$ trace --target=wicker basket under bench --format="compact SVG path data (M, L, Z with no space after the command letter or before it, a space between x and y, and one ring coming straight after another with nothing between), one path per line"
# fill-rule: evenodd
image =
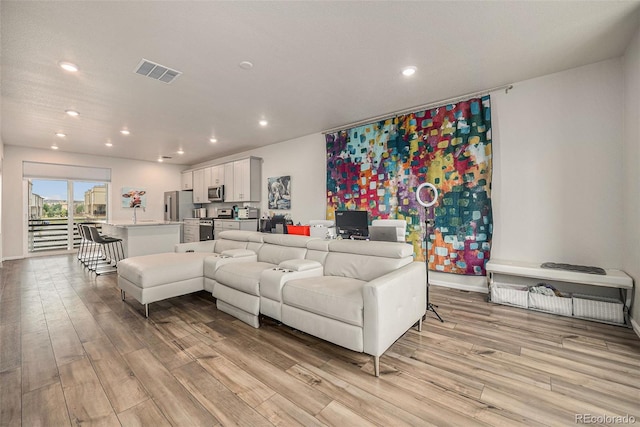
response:
M571 271L541 268L539 264L522 262L499 260L491 260L486 263L486 268L489 285L489 300L493 302L607 323L630 326L629 309L633 296L634 285L631 277L620 270L610 269L606 270L606 275L591 274ZM529 294L527 287L534 286L541 282L550 284L564 293L569 292L574 295L567 298L549 297L538 294Z

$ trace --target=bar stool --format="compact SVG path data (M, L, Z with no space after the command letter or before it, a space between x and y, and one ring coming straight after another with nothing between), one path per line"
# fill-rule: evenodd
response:
M89 269L98 275L103 274L117 272L117 262L124 257L124 251L122 243L122 239L105 236L101 235L95 226L84 226L85 234L93 244L93 248L91 252Z

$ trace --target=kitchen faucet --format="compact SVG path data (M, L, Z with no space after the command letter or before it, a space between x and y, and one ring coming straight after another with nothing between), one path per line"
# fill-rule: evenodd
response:
M146 212L145 206L144 208L141 204L137 204L133 206L133 224L135 224L137 223L136 208L141 207L144 213L145 212Z

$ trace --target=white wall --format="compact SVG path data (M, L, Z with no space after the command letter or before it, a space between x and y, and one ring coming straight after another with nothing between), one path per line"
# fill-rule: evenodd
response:
M550 261L615 268L622 268L624 228L623 223L622 127L623 107L622 60L614 59L518 83L508 94L501 92L492 95L492 104L494 165L492 194L494 221L492 258L538 262Z
M624 177L621 190L625 197L623 206L625 214L623 252L623 269L634 278L636 289L633 305L632 316L636 324L640 323L640 293L638 289L640 276L640 142L640 27L626 51L624 59L624 106L625 110L624 119Z
M492 193L494 224L492 258L538 262L549 261L601 266L607 268L622 268L623 242L626 231L623 225L623 177L622 164L623 68L621 59L614 59L522 82L516 82L510 93L498 92L492 94L492 118L494 161ZM324 218L326 210L326 157L324 137L320 133L196 165L201 167L252 155L264 158L262 183L269 176L292 175L292 219L304 223L311 219ZM470 290L487 291L483 279L432 273L429 279L435 283ZM263 189L261 209L266 209L266 183ZM301 194L301 184L306 190Z
M24 207L26 202L24 198L22 172L22 161L27 161L109 168L112 170L112 180L110 185L111 195L109 202L109 219L118 220L126 220L132 217L131 209L121 207L120 191L122 187L132 186L143 187L147 190L147 205L146 212L138 211L138 219L162 219L164 210L164 192L180 189L180 174L184 166L139 161L118 158L67 153L58 151L31 149L8 145L4 147L2 206L3 206L2 225L4 232L2 236L4 259L21 257L27 253L23 243L25 226Z
M192 166L196 168L219 164L249 156L254 156L263 158L262 171L262 193L260 207L261 213L267 212L268 197L267 186L267 179L273 177L291 175L291 210L286 212L290 213L292 220L296 223L308 224L309 220L316 219L324 219L326 215L326 152L324 135L314 134L252 150L235 155L220 158ZM272 211L276 213L283 213L286 211Z

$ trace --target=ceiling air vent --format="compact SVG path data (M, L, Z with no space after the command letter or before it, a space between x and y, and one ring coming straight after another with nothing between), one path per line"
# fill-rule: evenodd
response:
M161 156L162 159L172 159L172 157L170 156Z
M168 84L175 80L178 76L182 74L180 71L174 70L156 63L154 63L143 58L136 68L134 72Z

